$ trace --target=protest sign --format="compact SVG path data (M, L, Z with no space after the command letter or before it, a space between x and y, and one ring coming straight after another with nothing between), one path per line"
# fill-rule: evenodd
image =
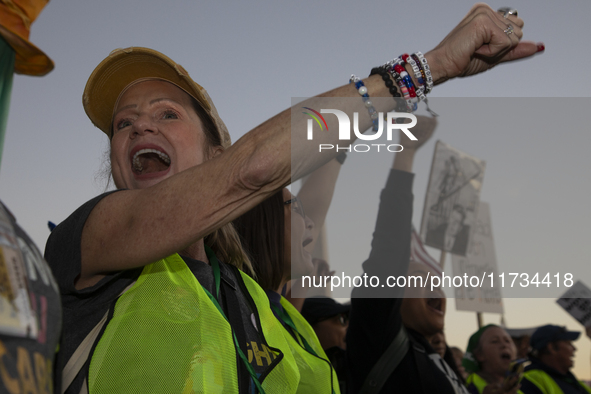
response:
M468 247L470 230L474 223L477 211L485 168L485 162L462 152L438 140L435 149L423 212L421 227L421 237L424 241L425 245L458 255L465 256Z
M556 301L557 303L585 327L591 327L591 291L582 281L578 281Z
M459 256L452 253L452 267L454 276L474 276L487 278L477 287L468 286L454 288L457 310L471 311L491 313L503 313L503 306L499 281L488 280L490 274L492 278L497 278L497 266L491 222L489 204L481 201L478 208L478 215L471 229L470 240L466 256Z

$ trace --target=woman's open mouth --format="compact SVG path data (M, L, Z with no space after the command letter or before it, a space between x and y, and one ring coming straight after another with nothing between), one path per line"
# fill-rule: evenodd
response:
M510 352L503 352L501 355L501 359L505 361L511 362L512 360L512 358Z
M437 297L438 298L428 298L427 301L427 306L436 311L442 314L443 314L442 307L442 299Z
M148 148L141 149L134 153L131 161L133 173L137 175L143 175L162 172L168 170L171 163L171 158L164 152L156 149Z

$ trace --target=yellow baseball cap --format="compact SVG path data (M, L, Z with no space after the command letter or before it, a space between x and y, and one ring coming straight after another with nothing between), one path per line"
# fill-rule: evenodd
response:
M48 2L50 0L2 0L0 3L0 34L8 44L12 47L15 52L15 73L37 76L42 76L50 72L54 67L54 63L47 55L28 40L31 25Z
M197 100L211 119L216 127L223 147L228 148L231 144L231 138L212 101L205 89L191 79L187 71L180 65L161 53L151 49L139 47L131 47L112 51L94 70L88 80L83 95L83 106L92 123L110 137L113 113L122 92L131 84L140 79L159 79L172 83Z

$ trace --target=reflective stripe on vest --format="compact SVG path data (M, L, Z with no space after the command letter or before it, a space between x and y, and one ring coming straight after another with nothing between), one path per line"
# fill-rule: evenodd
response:
M289 301L282 297L281 304L292 320L299 334L303 337L318 356L313 355L294 339L292 335L284 329L283 331L288 342L296 359L300 374L300 380L297 392L304 394L308 393L312 394L317 393L329 394L333 393L340 394L340 390L336 373L324 351L313 329L305 319Z
M473 374L469 375L466 381L466 385L468 388L472 384L478 391L478 393L483 394L481 393L485 390L484 389L488 384L485 380L476 373L471 373ZM518 390L517 393L519 394L523 394L522 390Z
M93 353L89 371L89 393L238 393L237 358L230 326L205 293L202 287L180 256L175 254L145 267L134 286L121 296L116 303L113 314ZM282 329L270 309L267 297L263 290L246 275L241 272L241 277L257 308L262 330L267 347L255 355L276 366L259 378L266 393L295 393L299 378L299 373L289 346L281 333Z
M553 378L545 372L541 370L537 369L533 369L525 372L523 377L526 378L532 383L536 386L545 394L563 394L563 392ZM591 394L591 389L581 382L579 383L587 392Z
M468 386L472 385L477 389L479 393L482 393L484 389L487 385L487 382L481 377L476 373L471 373L466 380L466 386Z

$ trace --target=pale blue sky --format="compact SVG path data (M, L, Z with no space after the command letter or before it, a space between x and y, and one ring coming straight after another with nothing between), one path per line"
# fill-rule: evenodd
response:
M312 96L347 82L351 73L364 77L372 67L402 53L433 48L469 10L473 2L456 0L444 2L342 1L216 1L145 1L106 0L95 2L56 0L50 2L33 26L30 39L55 61L56 69L44 78L15 76L9 120L0 173L0 197L42 249L48 235L46 221L60 222L80 205L103 190L103 183L94 181L108 143L106 137L88 121L81 104L82 91L92 70L113 48L142 45L160 50L184 66L210 93L234 140L275 113L289 107L292 97ZM557 101L556 111L545 115L556 124L556 131L520 130L513 140L510 134L502 133L503 142L490 135L478 135L478 129L464 135L442 126L435 137L487 161L482 198L490 204L499 265L540 254L556 261L565 258L589 262L588 229L582 224L591 212L584 199L590 194L587 147L591 141L584 122L589 99ZM525 38L546 43L546 53L531 60L493 70L478 77L449 82L433 90L433 97L538 97L589 97L591 79L586 74L586 66L591 63L588 40L591 35L591 3L585 1L556 2L546 1L512 1L525 21ZM506 319L509 326L518 327L555 322L579 329L578 324L556 306L553 299L506 300ZM469 334L477 328L474 313L456 312L450 299L446 329L450 344L464 347ZM433 146L427 146L417 159L415 226L419 221ZM589 364L590 340L583 338L579 342L576 372L583 378L591 377ZM560 128L561 105L569 105L569 114L579 114L580 128ZM517 233L540 235L540 244L524 248ZM549 225L561 225L555 245L541 237ZM511 125L509 112L496 115ZM485 315L485 321L498 322L497 315ZM380 184L385 178L375 175Z

